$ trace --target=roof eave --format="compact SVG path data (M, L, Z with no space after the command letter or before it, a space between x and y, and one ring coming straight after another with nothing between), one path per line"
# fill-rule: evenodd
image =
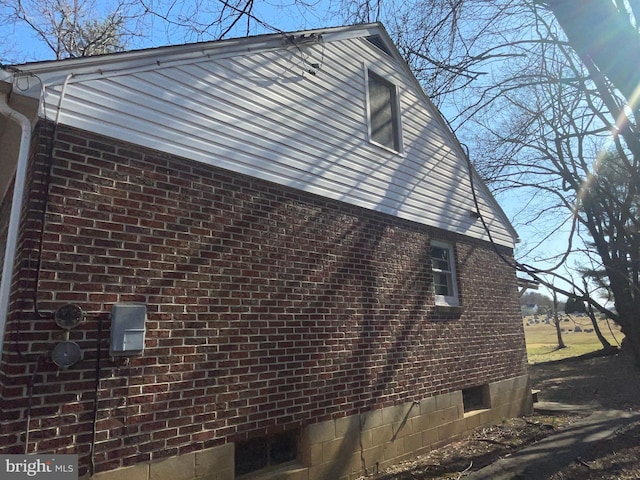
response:
M27 72L33 74L42 74L64 70L95 69L99 67L107 69L109 65L116 64L122 65L142 61L147 62L155 58L178 60L205 55L216 55L230 53L254 52L260 50L280 48L288 45L295 46L295 42L291 43L287 39L293 36L298 37L308 37L314 35L319 38L333 41L344 38L354 37L377 33L384 29L380 23L351 26L335 27L260 35L222 40L156 47L86 57L43 61L12 65L4 67L9 71L18 72ZM385 34L387 41L389 36Z

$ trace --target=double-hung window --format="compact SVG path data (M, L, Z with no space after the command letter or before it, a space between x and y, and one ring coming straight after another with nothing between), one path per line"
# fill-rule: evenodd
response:
M370 70L367 70L368 116L369 137L371 141L375 143L397 152L401 152L401 132L399 111L397 90L396 86Z
M453 245L443 242L431 241L431 256L434 285L435 301L436 305L458 306L459 304L455 271L455 261Z

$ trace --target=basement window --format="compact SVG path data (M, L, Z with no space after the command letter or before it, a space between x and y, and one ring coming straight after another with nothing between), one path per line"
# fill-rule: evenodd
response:
M486 409L490 408L490 401L489 384L462 389L464 413L472 412L473 411Z
M296 460L298 456L298 431L292 431L281 434L270 436L253 438L244 442L239 442L235 444L235 471L236 475L241 475L250 473Z

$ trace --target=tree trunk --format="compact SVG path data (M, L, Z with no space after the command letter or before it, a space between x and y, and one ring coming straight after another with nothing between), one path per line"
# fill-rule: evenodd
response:
M640 311L640 298L637 294L636 290L637 286L630 284L629 279L622 275L616 274L617 271L624 271L619 266L614 263L605 267L613 273L608 274L610 281L610 287L614 297L617 316L616 323L621 327L621 331L625 337L622 343L623 345L622 351L631 353L634 357L636 365L640 368L640 325L638 315Z
M622 342L623 347L622 349L623 353L630 352L634 357L636 365L640 368L640 325L638 324L637 309L630 310L630 309L618 307L619 303L616 299L616 309L618 310L619 318L617 323L621 326L621 331L625 337Z
M557 294L554 290L553 295L554 322L556 329L557 339L558 345L558 349L562 349L566 347L563 340L560 325L560 320L558 316L558 303Z
M622 351L625 352L629 351L633 355L636 366L640 369L640 335L638 332L630 333L623 328L621 329L625 337L622 343L623 346Z
M603 350L608 351L615 349L602 334L597 321L593 307L591 303L587 302L587 313L592 323L595 332L598 339L603 346ZM589 291L587 282L586 278L583 278L584 291L587 292Z
M593 307L589 306L588 314L592 322L593 327L595 332L598 339L602 345L604 350L611 350L613 347L603 335L600 329L594 312L593 311Z

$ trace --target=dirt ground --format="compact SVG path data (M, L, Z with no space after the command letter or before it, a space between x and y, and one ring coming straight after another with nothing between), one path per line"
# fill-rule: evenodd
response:
M412 461L397 465L384 472L366 478L377 480L463 479L466 473L477 470L499 459L569 426L582 416L576 414L554 415L535 415L508 420L499 425L480 428L467 438L431 452ZM539 401L549 401L592 406L597 409L610 409L640 411L640 372L626 355L621 354L610 356L594 356L530 365L532 388L540 390ZM640 479L640 420L617 430L613 438L597 443L589 452L578 459L572 464L554 473L548 480L613 480Z

